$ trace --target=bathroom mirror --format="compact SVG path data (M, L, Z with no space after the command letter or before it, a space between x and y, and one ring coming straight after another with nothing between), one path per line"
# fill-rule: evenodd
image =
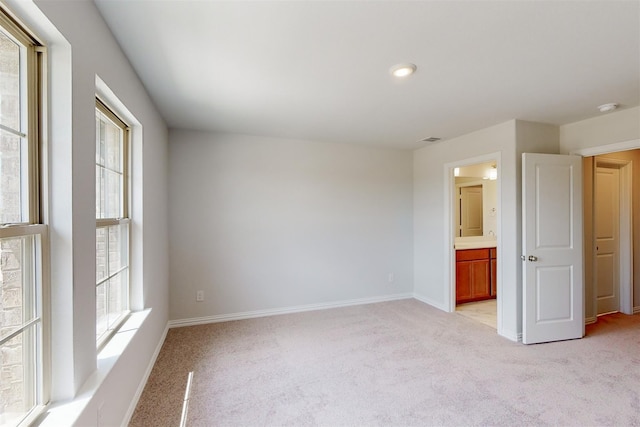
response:
M497 170L494 163L490 162L456 168L455 173L456 209L455 228L455 237L487 236L485 237L496 238L497 222L496 208L497 202Z

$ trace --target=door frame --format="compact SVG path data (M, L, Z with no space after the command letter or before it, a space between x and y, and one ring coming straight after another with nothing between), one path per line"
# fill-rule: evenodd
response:
M497 224L497 237L496 241L497 257L497 283L498 289L502 283L503 254L502 248L502 215L503 211L501 189L502 185L501 180L502 152L496 152L444 164L444 250L444 281L443 285L444 307L449 312L455 312L456 302L455 294L456 290L456 279L455 250L454 246L455 236L454 230L455 206L456 198L453 196L456 188L454 172L455 168L490 162L495 163L498 173L496 188L497 198L496 202L497 210L496 220ZM503 313L501 292L498 292L496 297L497 313L497 333L501 334L503 327L502 323Z
M632 183L633 177L631 161L608 158L599 158L595 156L593 162L594 174L597 167L606 167L614 166L619 172L619 211L618 250L619 296L619 311L625 314L633 314L633 272L632 199ZM592 268L595 291L597 287L597 274L596 251L593 251L592 262ZM597 292L593 293L593 302L597 319ZM592 214L592 220L591 229L595 230L595 214ZM595 232L592 241L592 247L596 247ZM593 197L592 210L595 210L595 197ZM593 174L594 186L596 178Z
M569 153L586 157L594 157L599 155L631 150L640 149L640 139L635 139L611 144L608 144L592 147L574 150ZM626 281L628 285L623 287L622 278L621 276L620 296L621 312L628 314L633 314L633 291L632 280ZM594 323L598 317L595 314L597 312L595 299L596 295L595 289L596 283L594 279L592 285L594 291L594 317L585 319L586 323ZM625 255L629 260L628 262L630 266L627 270L626 274L631 274L631 279L633 276L632 268L633 264L632 258L633 253L630 249ZM625 191L631 191L632 174L624 179L628 187ZM627 170L623 173L621 168L621 196L623 191L622 186L622 175L631 174L631 165L628 165ZM632 238L628 232L626 238L632 242ZM621 237L622 235L622 220L621 222ZM619 258L623 259L622 252ZM591 267L595 269L594 262ZM631 203L630 199L626 202ZM594 158L594 164L596 163Z

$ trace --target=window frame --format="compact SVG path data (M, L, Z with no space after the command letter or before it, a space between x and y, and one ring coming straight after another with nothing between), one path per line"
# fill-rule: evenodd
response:
M45 139L43 135L44 123L46 115L46 49L36 37L16 20L9 10L0 4L0 26L4 34L20 46L20 55L25 57L20 59L20 130L0 124L0 132L7 132L21 139L21 150L20 171L21 179L26 179L26 184L21 184L21 194L27 193L25 199L21 199L20 222L0 223L0 239L25 238L24 242L32 241L22 245L22 306L25 310L25 301L33 307L33 317L26 321L23 313L22 324L9 333L0 336L0 346L21 335L34 334L33 340L23 340L23 388L32 387L30 393L34 403L18 421L18 425L27 425L44 411L49 401L50 387L50 326L49 289L49 252L48 227L43 221L45 217L42 203L45 175L41 165ZM30 357L34 370L27 370L26 364Z
M125 246L126 254L126 266L120 268L112 274L107 273L105 277L98 280L96 274L96 291L99 286L126 270L126 290L123 294L123 304L124 308L122 312L111 325L107 324L107 330L96 338L96 345L99 352L106 345L129 316L131 312L131 234L130 201L130 167L131 127L115 113L113 109L96 94L95 110L103 114L122 131L122 165L121 208L119 217L100 218L96 218L96 231L101 228L107 229L113 226L126 226ZM96 161L96 166L104 167L104 165L99 165ZM96 313L97 311L97 298L96 300ZM108 264L108 254L106 263ZM108 240L108 231L106 235Z

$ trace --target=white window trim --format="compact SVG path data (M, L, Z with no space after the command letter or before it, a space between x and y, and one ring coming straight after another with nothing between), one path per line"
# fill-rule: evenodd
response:
M131 165L130 158L131 136L131 126L119 117L116 111L106 102L102 100L101 96L96 95L96 109L105 115L113 122L122 129L123 133L122 159L123 165L123 177L121 217L115 218L96 218L96 229L117 225L128 225L127 242L127 265L116 272L107 276L96 282L96 287L125 270L127 270L127 283L126 308L116 320L111 327L107 326L107 331L97 338L95 343L99 354L116 334L129 317L131 313L131 237L132 231L129 208L130 204L130 173Z
M0 25L20 44L27 47L27 53L24 64L27 70L26 85L22 94L27 102L23 113L27 113L28 121L25 129L18 132L2 125L2 129L23 138L27 137L27 193L27 221L16 224L0 224L0 238L35 236L32 279L35 285L35 317L1 340L2 344L35 324L40 327L36 329L35 392L35 404L20 422L18 426L29 425L46 410L50 399L51 363L50 322L50 261L48 226L44 223L43 204L46 175L44 168L46 148L43 131L46 127L45 117L47 117L46 102L47 83L46 62L46 49L41 41L19 21L14 14L3 5L0 5Z

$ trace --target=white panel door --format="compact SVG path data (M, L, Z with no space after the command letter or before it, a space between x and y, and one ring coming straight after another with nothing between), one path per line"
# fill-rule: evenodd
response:
M620 210L619 193L619 169L604 167L596 167L594 203L595 210L594 214L596 250L597 315L619 311L620 305L619 294L619 224Z
M523 343L528 344L579 338L584 337L584 323L582 245L582 158L577 156L525 153L522 157L523 189L522 201L523 223Z

